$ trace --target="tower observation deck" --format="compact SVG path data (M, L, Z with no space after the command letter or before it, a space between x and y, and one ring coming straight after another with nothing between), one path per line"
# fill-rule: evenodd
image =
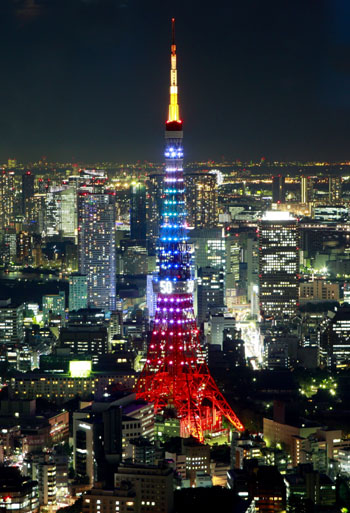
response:
M145 365L136 386L137 397L153 403L157 414L172 408L180 422L180 433L182 437L193 436L202 441L208 436L226 432L222 421L224 417L239 431L244 430L243 426L217 387L208 369L200 342L193 306L194 281L191 269L191 247L188 243L188 229L186 217L183 169L183 124L179 114L177 76L177 62L175 38L175 20L172 18L172 30L169 113L165 128L165 162L164 195L158 249L158 275L153 283L157 294L156 313Z

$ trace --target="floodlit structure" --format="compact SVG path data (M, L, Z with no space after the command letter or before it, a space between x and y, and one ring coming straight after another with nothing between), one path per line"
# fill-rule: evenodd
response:
M299 297L299 282L298 278L299 268L299 237L297 220L287 211L266 211L259 224L258 238L259 242L259 282L260 314L264 319L284 317L286 315L291 316L296 313Z
M183 170L182 121L179 114L176 57L176 47L174 37L174 18L172 24L172 31L169 116L166 123L165 140L165 157L166 161L163 196L164 195L158 247L158 275L154 284L157 294L156 309L153 332L148 351L147 360L136 387L137 397L154 403L156 413L170 409L175 410L180 422L180 432L182 437L194 436L202 442L207 435L217 435L224 432L222 421L224 416L237 430L244 430L243 426L230 407L217 387L207 367L201 346L193 308L193 295L195 284L191 271L191 247L188 241L188 227L185 206L185 198Z

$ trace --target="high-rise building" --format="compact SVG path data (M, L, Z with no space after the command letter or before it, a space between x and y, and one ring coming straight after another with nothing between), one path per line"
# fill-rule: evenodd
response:
M17 251L17 235L15 229L11 228L4 229L3 238L3 251L2 260L3 264L13 263L16 261Z
M263 318L276 318L295 314L298 305L299 289L298 281L299 263L298 230L297 221L289 212L271 211L265 213L259 224L259 285L260 311Z
M157 239L159 234L159 230L161 217L162 205L162 198L164 186L163 181L163 175L159 174L151 174L146 182L147 192L146 198L147 202L147 239L149 243L155 245Z
M301 203L305 204L311 202L313 199L313 178L311 177L306 176L302 176L300 180L301 186Z
M87 275L88 293L88 305L107 310L115 310L116 286L116 266L115 243L114 237L115 233L115 197L107 191L95 193L95 192L79 192L78 199L78 240L79 262L79 273Z
M332 206L333 203L333 205L340 202L342 197L342 178L339 176L329 176L329 201Z
M195 228L205 228L216 227L218 222L218 203L217 182L216 175L208 173L185 173L184 178L186 190L186 206L188 213L188 221L189 225Z
M30 171L26 171L22 176L22 213L27 219L30 208L30 204L34 195L35 191L34 186L34 181L35 177Z
M14 217L15 192L15 188L14 177L15 179L14 171L11 171L2 169L0 172L0 231L5 228L13 225Z
M131 239L144 240L146 239L146 228L147 224L146 219L146 188L144 184L139 182L132 182L130 188L130 235Z
M94 424L92 419L87 419L85 414L78 414L73 416L73 464L76 475L79 478L88 478L90 484L93 484L94 480L95 465L94 460Z
M87 308L88 304L87 302L88 300L87 276L78 273L74 273L70 275L69 282L69 311L79 310Z
M205 436L214 433L224 433L222 422L224 416L237 430L244 430L243 426L230 407L217 387L206 364L203 350L201 346L195 319L193 299L194 287L191 258L192 247L188 242L188 231L183 170L182 121L179 114L176 58L176 47L174 37L174 18L172 22L173 34L171 49L170 93L169 115L166 123L165 172L162 211L158 249L157 275L154 279L158 296L154 325L144 368L138 381L136 391L137 397L153 403L155 412L161 412L168 408L172 409L180 421L181 437L187 437L191 435L203 441Z
M51 186L46 192L45 199L44 222L44 235L47 237L51 237L60 234L60 194L61 188Z
M59 192L59 218L60 222L59 227L61 233L63 237L72 238L75 242L77 238L77 192L75 186L66 186Z
M224 310L224 306L225 300L224 301L225 293L224 281L225 275L223 271L210 267L201 267L198 271L197 301L198 315L198 323L201 324L205 319L209 317L210 313L218 313Z
M0 344L13 345L22 343L24 339L24 304L13 304L9 298L5 300L0 300Z
M33 239L32 235L27 232L22 231L17 234L16 245L16 259L18 263L22 264L31 263L32 255L33 243Z
M211 267L217 270L223 270L226 272L230 272L230 240L224 236L224 232L222 228L207 228L205 229L198 229L190 231L190 240L194 245L194 257L196 268L205 267Z
M285 199L285 177L279 174L280 175L274 176L272 178L272 202L275 203L284 203Z

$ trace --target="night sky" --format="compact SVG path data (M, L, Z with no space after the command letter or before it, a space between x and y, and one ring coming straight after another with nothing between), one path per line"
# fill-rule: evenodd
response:
M180 99L180 111L184 120L186 160L226 159L300 159L341 160L350 158L350 2L346 0L214 0L210 1L94 0L0 0L0 161L15 157L22 161L36 160L45 154L49 160L114 161L161 160L163 145L163 124L167 114L169 70L170 18L176 16Z

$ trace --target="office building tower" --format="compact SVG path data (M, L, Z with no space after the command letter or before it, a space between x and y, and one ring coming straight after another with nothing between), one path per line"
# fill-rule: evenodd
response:
M305 176L301 176L300 182L301 186L301 203L305 204L310 202L313 201L314 197L313 188L313 178L311 177Z
M6 170L2 169L0 172L0 231L10 226L13 226L14 216L15 194L15 185L14 180L15 176L13 171Z
M3 238L3 248L2 263L6 265L15 263L17 255L17 235L15 229L11 228L4 229Z
M158 295L154 326L148 350L146 362L137 384L136 391L137 397L154 404L155 413L171 408L180 421L181 437L187 437L191 435L203 441L206 435L225 432L222 422L224 416L237 430L244 430L243 426L230 407L217 387L206 364L198 333L194 312L193 295L195 285L192 272L191 247L188 241L188 231L183 170L182 121L179 114L176 58L176 47L174 37L174 18L172 22L173 34L171 49L170 95L169 113L165 133L165 160L164 193L158 250L157 274L155 283Z
M285 199L285 177L279 174L280 175L274 176L272 178L272 202L275 203L284 203Z
M88 479L89 484L93 484L94 480L95 467L94 456L94 426L93 419L86 418L86 415L79 413L73 416L73 465L75 473L78 478Z
M162 204L162 198L164 186L163 181L163 175L159 174L151 174L146 182L147 193L146 197L147 209L147 240L151 245L155 246L157 240L159 235L160 222L161 218Z
M26 171L22 176L22 213L27 220L31 205L31 202L35 192L34 185L34 181L35 177L30 171Z
M98 362L98 356L104 354L108 353L109 346L108 341L108 332L106 326L96 325L70 325L60 330L60 347L63 348L69 349L72 354L77 355L91 355L94 364Z
M17 234L16 243L16 259L19 264L30 264L32 259L33 239L32 235L27 232L22 231Z
M298 283L299 261L299 245L297 221L289 212L271 211L265 213L259 224L259 285L260 311L263 318L276 318L295 314L298 304L299 287Z
M188 220L189 226L196 228L207 228L216 227L218 222L218 204L217 181L216 175L208 173L184 173L184 180L186 191L186 206L188 214Z
M43 218L44 225L43 229L45 237L52 237L60 234L60 193L61 189L58 187L51 187L46 191L45 197L45 201L44 220Z
M342 178L339 176L329 176L328 181L329 179L329 201L331 205L337 204L337 203L341 202L342 196Z
M211 267L217 270L223 270L226 272L230 272L230 240L225 237L224 230L221 228L207 228L205 229L199 229L191 230L190 235L190 241L194 247L194 255L195 265L197 268L204 267Z
M79 264L79 273L87 275L88 295L88 305L107 310L115 310L116 286L116 275L115 232L115 197L107 191L96 193L87 191L78 193L78 242Z
M86 309L88 305L87 300L88 289L87 288L87 276L76 273L72 273L69 278L69 311L79 310L82 309Z
M59 195L59 229L62 236L72 239L76 242L77 240L77 189L73 186L64 186Z
M39 489L39 501L41 506L52 506L56 505L56 497L57 493L56 480L56 464L53 462L45 462L47 461L38 463L37 478Z
M258 241L254 238L249 237L247 240L246 256L247 268L247 293L249 300L252 295L253 288L258 286L259 280L259 246Z
M0 344L12 345L21 344L24 339L24 304L15 304L11 302L11 299L5 299L0 301Z
M198 271L197 300L198 316L198 324L200 325L209 317L210 313L218 313L224 310L225 304L225 285L224 281L225 275L223 271L210 267L200 267Z
M63 323L65 319L65 292L60 290L59 294L54 294L44 295L42 299L43 309L43 318L44 322L48 322L52 318L60 318Z
M132 182L130 188L130 235L131 239L144 240L145 242L146 236L146 188L144 184L139 182Z

